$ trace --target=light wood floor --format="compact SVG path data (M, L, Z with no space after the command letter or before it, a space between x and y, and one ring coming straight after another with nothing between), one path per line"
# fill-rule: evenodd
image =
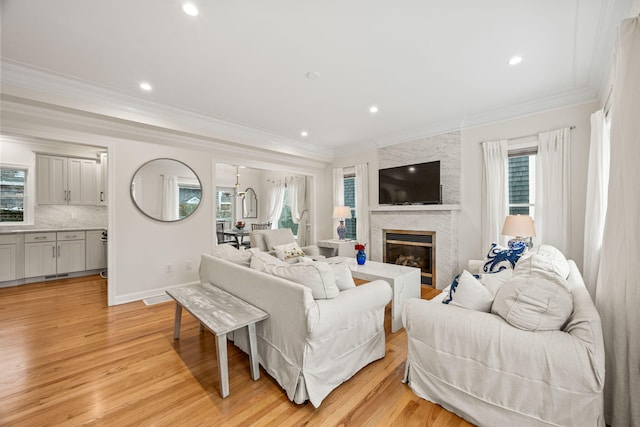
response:
M214 337L209 332L199 332L198 323L184 311L180 341L173 341L174 302L146 306L141 302L106 307L106 281L97 275L0 289L0 426L80 425L138 426L143 425L166 426L218 425L333 426L383 425L468 426L466 422L438 406L416 397L402 381L406 352L406 335L403 329L394 335L390 333L387 313L385 325L387 336L386 357L369 365L330 394L317 410L310 404L297 405L288 400L283 390L262 369L259 381L250 380L248 357L229 344L230 397L220 398Z

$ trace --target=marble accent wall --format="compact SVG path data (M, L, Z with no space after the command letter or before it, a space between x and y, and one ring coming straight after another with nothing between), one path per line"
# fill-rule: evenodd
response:
M382 262L383 254L383 230L435 231L435 242L436 288L442 289L449 285L457 272L458 248L458 210L421 210L401 211L379 210L373 209L371 213L371 260Z
M378 149L379 169L435 161L439 160L441 169L441 184L443 188L443 204L459 204L461 200L461 178L460 174L461 164L461 140L460 131L448 133L384 147Z
M37 205L35 209L34 228L41 229L88 228L93 228L102 227L107 228L108 222L107 206L85 206L63 205Z

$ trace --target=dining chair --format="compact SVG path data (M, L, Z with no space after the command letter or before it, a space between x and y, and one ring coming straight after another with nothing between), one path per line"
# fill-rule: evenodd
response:
M228 236L224 234L224 222L216 222L216 226L217 242L219 244L230 244L236 247L238 246L235 238Z
M267 222L269 223L253 223L251 224L252 228L252 230L266 230L271 228L271 222Z

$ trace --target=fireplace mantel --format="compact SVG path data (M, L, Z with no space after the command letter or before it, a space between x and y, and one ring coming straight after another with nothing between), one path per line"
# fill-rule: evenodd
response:
M435 204L431 205L389 205L372 207L368 210L373 213L378 212L408 212L431 211L457 211L461 210L461 206L458 204Z
M446 204L441 205L410 205L376 206L370 208L370 258L374 261L383 261L383 240L384 230L399 230L434 231L436 244L435 251L436 288L442 289L450 284L458 265L458 219L461 209L459 204Z

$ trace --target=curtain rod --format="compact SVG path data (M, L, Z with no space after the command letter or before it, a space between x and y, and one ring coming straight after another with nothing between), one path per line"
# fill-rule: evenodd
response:
M538 133L539 134L533 134L516 137L508 138L506 138L507 140L508 141L521 139L533 137L536 137L540 134ZM574 130L576 127L577 126L573 125L569 127L570 130ZM478 143L481 144L488 141L482 141ZM545 132L540 132L540 133L544 133Z

